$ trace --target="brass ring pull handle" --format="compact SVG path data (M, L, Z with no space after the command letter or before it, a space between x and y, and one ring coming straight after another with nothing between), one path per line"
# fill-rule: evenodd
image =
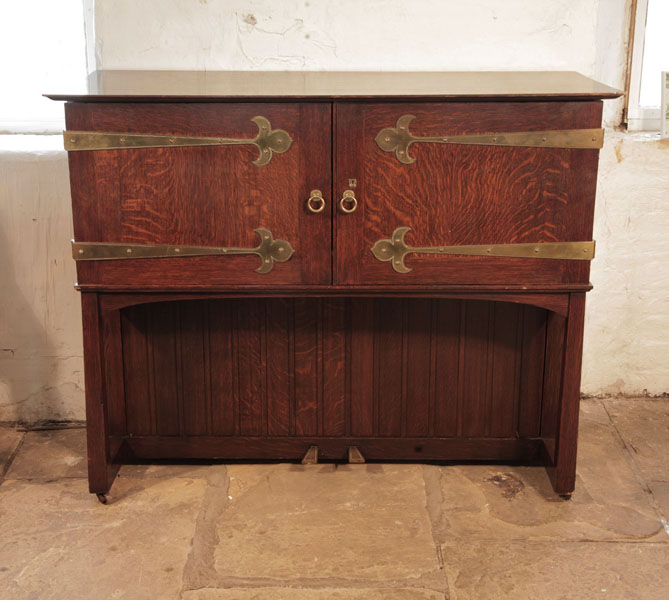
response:
M415 162L414 158L409 155L409 149L412 143L429 143L471 145L535 147L566 148L582 148L597 149L603 147L604 129L580 129L525 132L505 132L485 134L461 135L448 135L421 137L412 135L409 130L409 124L415 119L414 115L407 114L399 117L395 126L382 129L377 135L375 140L380 149L386 152L395 152L396 157L402 164L411 164Z
M325 201L320 190L316 189L310 192L309 200L308 198L307 203L307 207L309 211L315 214L319 213L323 211L325 207Z
M280 129L273 129L269 120L265 117L259 115L250 119L258 127L258 134L252 138L234 138L191 136L93 132L89 131L64 131L64 146L67 151L101 150L168 147L247 145L255 146L259 154L258 158L252 162L257 166L262 166L269 163L274 153L284 153L289 149L293 141L287 131Z
M404 239L407 232L412 230L408 227L398 227L393 233L390 239L381 239L374 244L371 250L376 259L383 262L391 262L393 269L399 273L407 273L412 270L403 263L407 254L412 253L453 255L486 256L545 259L574 260L592 260L594 257L595 241L575 242L520 243L500 244L420 247L407 246Z
M340 200L339 205L341 211L348 214L353 212L357 209L358 203L353 190L346 190Z
M86 261L140 259L184 257L238 255L254 254L261 258L261 265L255 272L263 274L269 273L273 268L275 262L286 262L293 256L294 250L288 241L279 239L275 240L269 230L262 228L258 228L254 230L260 238L260 244L253 248L223 247L167 245L153 245L89 242L78 242L72 241L72 248L73 258L77 261Z

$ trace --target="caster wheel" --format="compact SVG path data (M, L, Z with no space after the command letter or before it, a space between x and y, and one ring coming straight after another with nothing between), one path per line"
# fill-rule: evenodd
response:
M106 494L101 493L97 493L96 496L99 502L102 504L106 505L108 502L106 495Z
M560 498L567 501L571 499L572 495L573 494L569 493L567 494L559 494Z

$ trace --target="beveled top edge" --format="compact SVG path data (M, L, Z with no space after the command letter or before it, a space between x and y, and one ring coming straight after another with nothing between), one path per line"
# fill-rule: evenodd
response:
M619 97L622 92L572 71L495 71L427 72L372 72L352 71L342 72L308 71L181 71L102 70L91 73L87 85L78 90L44 95L55 100L86 101L110 101L167 100L183 101L241 99L355 99L378 98L473 99L602 99Z

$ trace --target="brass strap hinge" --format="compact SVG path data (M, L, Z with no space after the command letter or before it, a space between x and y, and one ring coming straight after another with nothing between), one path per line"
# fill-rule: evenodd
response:
M412 270L404 265L406 255L412 253L454 255L485 256L546 259L581 260L592 260L594 257L595 241L577 242L521 243L507 244L467 245L451 246L417 247L407 246L404 240L406 233L412 230L408 227L399 227L393 233L391 239L381 239L374 244L371 250L374 256L380 261L390 261L394 270L399 273L407 273Z
M255 272L263 274L268 273L273 269L274 262L287 262L295 252L288 241L282 240L274 240L271 232L263 227L253 230L262 238L259 246L255 248L218 247L198 246L166 245L125 244L113 243L85 242L72 242L72 248L73 258L78 261L90 261L157 258L180 257L237 255L254 254L260 256L262 264Z
M578 129L519 132L465 135L449 135L422 137L412 135L409 130L409 124L416 116L408 114L402 116L398 119L395 128L383 128L375 138L376 143L383 151L390 152L394 151L398 160L405 164L412 164L416 160L408 154L410 145L417 142L447 144L501 146L573 148L600 149L603 145L604 129Z
M259 157L252 163L260 167L269 163L274 152L279 153L287 152L293 141L289 134L281 129L272 130L270 121L262 116L257 116L251 119L257 126L259 131L255 138L233 138L190 136L140 134L128 133L114 133L83 131L63 131L65 150L72 151L125 149L200 146L253 145L259 150Z

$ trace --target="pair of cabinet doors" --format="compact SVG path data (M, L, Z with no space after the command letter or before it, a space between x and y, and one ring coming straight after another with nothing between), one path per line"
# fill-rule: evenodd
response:
M254 249L260 242L256 229L268 230L274 239L287 241L294 251L290 258L259 274L259 255L181 257L78 262L79 283L115 287L305 286L446 285L528 285L588 283L588 261L453 255L407 252L400 270L372 248L403 227L406 247L423 248L484 244L590 241L598 150L586 149L411 143L407 157L381 146L392 146L392 130L399 132L401 116L415 137L594 128L601 123L601 102L342 102L208 102L70 102L66 108L68 131L109 132L170 136L200 136L239 139L239 144L109 149L69 152L76 241L148 245L179 245ZM253 143L264 126L288 133L280 142L289 146L263 154L264 144Z

